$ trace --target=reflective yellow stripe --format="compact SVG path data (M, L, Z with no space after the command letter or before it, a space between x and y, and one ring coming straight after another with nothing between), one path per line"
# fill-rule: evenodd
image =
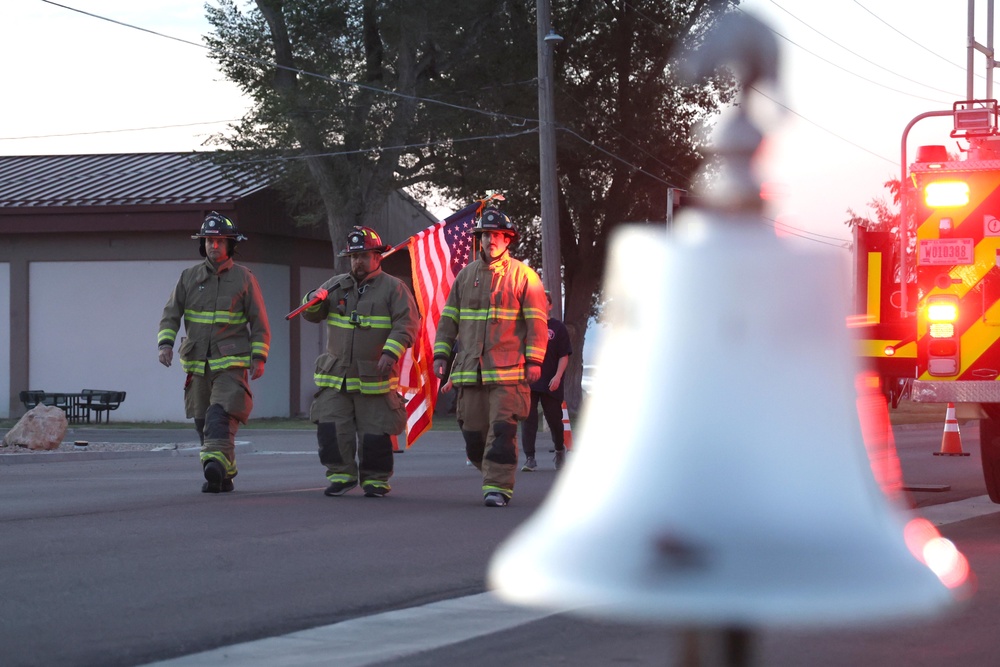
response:
M215 371L223 370L228 368L241 367L246 368L250 366L251 362L250 356L227 356L208 360L210 370Z
M401 358L405 349L400 343L392 339L387 339L384 345L383 349L394 355L397 359Z
M200 376L204 374L205 361L201 360L182 360L181 362L182 368L185 372Z
M221 452L215 451L203 451L199 453L200 462L204 465L207 461L216 461L223 465L227 477L234 477L237 472L237 468L235 462L230 462L228 458Z
M355 313L357 318L356 322L352 322L349 316L336 313L330 313L327 318L327 324L330 326L347 329L352 329L358 327L362 328L383 329L392 329L391 318L387 316L368 316Z
M247 323L247 319L245 315L242 311L233 312L225 311L202 311L184 310L184 319L192 323L207 324L223 323L234 324L243 324Z
M880 323L881 301L882 252L868 252L868 259L867 307L866 312L868 316L867 323Z
M902 341L898 340L887 340L865 339L858 341L858 352L860 356L880 358L908 358L915 359L917 356L917 347L915 342L910 342L897 349L892 357L885 355L885 347L897 345Z
M1000 327L987 323L996 320L992 318L1000 317L1000 301L992 304L983 317L978 319L970 325L966 331L961 334L961 353L960 357L961 363L960 374L965 372L973 362L977 361L980 357L1000 339Z
M519 382L525 379L524 371L522 367L514 367L502 369L483 369L481 373L483 382ZM461 384L473 384L478 382L480 374L479 371L454 371L451 376L454 383Z
M398 378L394 377L386 380L374 381L363 381L359 378L346 378L339 376L316 373L314 377L314 382L318 387L335 389L340 390L343 386L347 392L357 392L374 395L387 393L398 388Z

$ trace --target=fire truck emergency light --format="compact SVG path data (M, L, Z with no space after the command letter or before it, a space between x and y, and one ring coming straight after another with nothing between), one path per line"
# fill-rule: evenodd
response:
M969 202L969 185L962 181L934 181L926 185L924 189L925 204L931 208L966 206Z
M955 329L959 314L958 300L956 295L934 295L927 298L926 315L930 340L927 346L927 372L933 376L950 376L958 373L960 348Z
M928 321L931 323L944 323L953 324L958 318L958 306L951 295L934 297L929 300L927 310Z

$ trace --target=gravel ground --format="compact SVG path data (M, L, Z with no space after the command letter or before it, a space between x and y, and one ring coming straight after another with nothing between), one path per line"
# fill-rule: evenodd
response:
M197 449L201 448L197 443L189 442L165 443L135 442L104 442L88 441L86 446L77 446L74 441L65 441L58 448L51 450L33 450L19 446L0 446L0 455L42 455L56 452L60 453L75 452L120 452L143 451L163 451Z

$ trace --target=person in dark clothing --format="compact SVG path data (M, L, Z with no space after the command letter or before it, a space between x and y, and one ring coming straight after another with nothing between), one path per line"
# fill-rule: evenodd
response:
M566 326L559 320L551 317L547 321L548 341L540 379L531 385L530 404L529 412L522 424L522 444L526 460L521 470L527 472L536 470L535 443L538 426L538 404L541 403L543 413L550 430L555 449L554 465L557 470L561 468L565 460L564 429L562 421L562 407L564 396L562 379L572 351L572 346ZM546 291L550 314L552 305L550 293Z

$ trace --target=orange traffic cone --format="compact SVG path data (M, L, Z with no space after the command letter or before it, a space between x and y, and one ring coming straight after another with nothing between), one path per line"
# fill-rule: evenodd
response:
M568 451L572 450L573 445L571 427L566 403L563 400L562 405L562 422L564 430L564 442L565 450Z
M948 403L941 448L941 452L934 452L934 455L943 456L969 456L970 454L962 451L961 439L954 403Z

